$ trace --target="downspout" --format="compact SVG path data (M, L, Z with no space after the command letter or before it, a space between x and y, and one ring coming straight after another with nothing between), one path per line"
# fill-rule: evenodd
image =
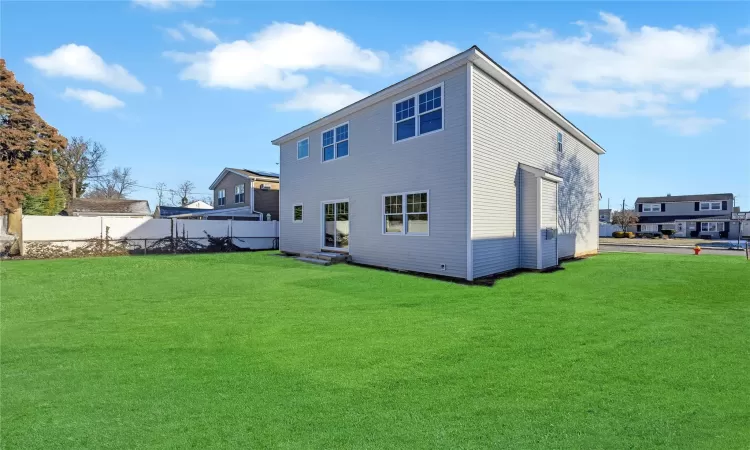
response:
M254 183L257 180L254 178L250 178L250 185L251 189L250 196L250 208L252 213L254 214L258 214L259 218L259 221L263 221L264 219L263 213L255 210L255 206Z

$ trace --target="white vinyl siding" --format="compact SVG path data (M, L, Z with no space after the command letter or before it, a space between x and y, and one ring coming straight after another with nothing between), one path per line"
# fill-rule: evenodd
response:
M467 141L466 66L462 66L343 118L332 125L349 122L350 156L330 163L301 164L296 161L296 138L282 143L280 150L281 177L292 182L280 183L280 249L287 252L321 251L321 232L320 202L332 199L349 198L350 221L349 254L354 263L461 278L467 275ZM443 85L444 130L393 143L394 101L412 96L438 84ZM383 195L394 193L423 192L429 190L429 236L396 236L383 234ZM321 132L330 129L331 124L310 130L310 157L322 162ZM293 204L305 203L304 223L293 224Z
M524 268L533 269L537 268L538 222L537 187L537 178L532 174L522 170L518 170L519 184L519 228L520 248L518 256L520 267ZM480 276L489 274L483 272L488 269L478 268L482 271ZM475 265L475 274L477 269Z
M596 252L598 247L598 202L599 182L598 155L571 135L563 133L564 153L556 150L558 126L535 109L505 88L478 68L473 66L472 89L473 130L472 177L472 236L474 271L474 278L515 269L519 266L519 226L517 207L518 186L522 181L518 179L518 164L522 163L560 175L563 179L560 188L572 174L560 173L570 167L562 163L574 157L591 178L588 186L590 202L575 234L575 251L577 255Z
M541 180L541 185L542 189L541 194L541 223L542 263L542 269L558 265L557 252L557 231L558 227L557 218L557 183L546 180Z

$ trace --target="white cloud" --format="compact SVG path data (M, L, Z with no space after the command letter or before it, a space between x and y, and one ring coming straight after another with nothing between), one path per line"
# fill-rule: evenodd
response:
M205 0L132 0L133 4L155 10L166 10L183 7L191 9L207 5L209 2Z
M654 121L657 125L665 127L685 136L692 136L697 135L709 130L715 126L724 123L724 120L719 118L708 118L693 116L687 116L683 117L677 116L672 117L657 118Z
M361 48L347 36L335 30L323 27L311 22L307 22L301 25L288 23L274 23L252 36L250 40L242 40L219 44L212 51L196 53L167 52L163 55L178 63L187 64L179 76L183 79L196 81L204 87L247 89L268 88L277 90L298 89L306 85L308 81L306 76L300 72L306 70L323 70L343 72L379 72L383 65L383 58L373 51Z
M140 82L123 67L117 64L107 64L103 59L87 46L81 46L74 44L67 44L58 48L48 55L31 57L26 59L27 62L48 76L66 77L97 82L112 88L135 92L142 92L146 89Z
M369 95L365 92L359 91L346 84L340 84L331 79L326 79L323 83L299 90L292 98L285 102L276 106L278 110L310 110L323 114L327 114L333 112L351 104Z
M540 39L536 36L514 34L524 42L507 50L503 55L518 66L520 70L536 78L546 99L554 106L562 110L602 116L625 116L638 115L664 119L659 124L679 132L689 129L705 130L717 124L720 119L693 117L668 118L683 103L696 101L708 91L720 88L738 88L750 86L750 45L735 46L724 43L715 27L690 28L681 26L667 29L646 26L631 30L620 17L602 12L598 23L575 22L583 28L581 36Z
M193 37L202 41L212 43L218 43L221 41L218 37L214 32L207 28L197 26L187 22L185 22L181 25L183 30Z
M176 41L183 41L186 39L185 38L181 31L177 29L173 28L163 28L163 30L167 36Z
M459 49L452 45L437 41L425 41L417 45L407 48L403 56L403 61L411 67L419 71L426 69L459 53Z
M744 27L737 30L737 34L742 36L745 35L750 35L750 26L746 27Z
M521 31L513 33L510 35L502 38L508 40L537 40L548 39L552 38L554 34L551 30L547 29L542 29L534 31Z
M90 108L96 110L105 110L124 107L126 103L111 95L94 90L66 88L62 96L67 99L74 99L79 101Z

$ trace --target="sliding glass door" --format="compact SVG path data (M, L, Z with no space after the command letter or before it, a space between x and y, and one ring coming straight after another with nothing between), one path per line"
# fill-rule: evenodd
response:
M349 205L348 201L336 201L323 204L323 248L342 250L348 250L349 244Z

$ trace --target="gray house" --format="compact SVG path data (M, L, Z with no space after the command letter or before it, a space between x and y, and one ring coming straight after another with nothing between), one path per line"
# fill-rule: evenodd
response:
M612 222L613 210L611 209L599 209L599 221L602 223L610 223Z
M271 220L279 220L279 175L275 173L257 170L230 168L224 168L209 188L213 193L213 210L196 214L208 216L215 218L222 217L246 218L254 220L265 220L270 216Z
M558 252L579 256L598 252L598 187L600 146L481 51L474 47L325 117L272 141L280 147L280 172L286 181L280 191L280 250L291 254L324 251L346 252L355 263L471 280L520 268L542 269L558 265Z
M714 239L721 238L736 239L739 233L739 222L731 222L731 215L734 205L734 196L729 192L719 194L708 194L650 197L640 197L636 199L636 207L639 217L639 221L634 230L638 232L656 232L664 230L675 230L675 237L706 237Z

